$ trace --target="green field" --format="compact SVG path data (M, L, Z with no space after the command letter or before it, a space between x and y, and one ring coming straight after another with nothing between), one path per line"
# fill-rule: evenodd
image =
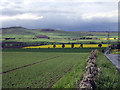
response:
M107 88L112 89L116 89L118 90L120 87L120 73L115 67L106 57L107 56L102 55L104 54L100 52L99 53L96 60L96 65L100 68L100 72L97 76L95 81L96 87L96 89L105 89ZM67 74L55 84L54 83L53 88L77 88L80 82L83 77L84 76L82 76L84 72L85 74L85 69L84 64L87 64L83 62L82 61L82 65L81 63L76 64L72 71Z
M71 71L75 64L76 65L78 63L85 63L89 55L89 50L82 53L74 52L74 50L70 52L70 51L62 52L56 51L55 53L55 49L53 52L48 51L48 53L46 48L46 53L44 48L43 52L39 50L39 52L32 50L25 51L21 50L19 53L18 50L14 51L10 50L3 50L3 72L9 71L7 73L3 73L3 88L24 88L28 87L35 88L47 88L51 87L55 83L68 72ZM27 65L31 65L26 67L23 67ZM63 50L65 51L65 49ZM68 50L67 48L66 50Z
M101 53L100 52L96 62L98 66L98 68L99 66L101 70L99 76L98 77L98 81L97 79L96 83L97 88L105 88L114 89L118 89L116 90L120 89L120 73L112 63Z
M12 49L3 49L2 63L3 67L2 66L3 71L2 76L2 80L3 88L77 88L79 84L82 79L84 74L85 74L86 70L85 68L87 63L86 62L88 57L89 57L91 49L93 48L78 48L80 49L75 48L69 49L65 48L59 49L52 48L46 49L14 49L10 48ZM100 66L101 71L97 81L96 82L97 88L119 88L119 78L120 76L118 71L117 70L104 55L100 52L97 58L97 64L99 68ZM107 48L98 48L99 51L104 50Z
M11 28L6 28L2 30L2 39L3 37L2 41L5 42L12 42L10 41L19 42L23 42L35 44L43 42L46 44L53 43L108 43L108 40L95 40L97 39L104 38L108 38L108 32L98 32L82 31L71 31L73 32L60 30L52 29L28 29L21 27L9 27ZM109 32L109 38L118 38L118 32ZM35 36L42 36L43 34L44 36L49 37L49 39L47 38L38 38ZM117 40L109 40L109 42L113 43L117 42ZM13 40L14 39L10 40L7 40L4 38L16 38ZM82 38L84 37L85 38L93 38L89 40L90 39L79 39Z
M110 54L120 54L120 51L115 51L118 49L114 49L110 51Z
M69 44L73 43L82 44L117 44L118 39L104 40L100 38L107 38L108 36L108 32L97 32L81 31L77 31L71 32L53 29L28 29L21 27L11 27L9 28L4 28L2 33L2 37L1 41L5 42L6 43L1 46L3 46L2 53L2 68L2 72L0 72L1 75L2 73L2 87L5 88L77 88L84 75L86 71L86 62L90 54L91 50L96 49L100 52L104 50L105 52L106 48L100 47L102 48L20 48L26 46L31 46L36 45L34 46L46 45L50 44L51 45L64 44L62 43ZM103 88L120 87L119 84L119 76L120 78L118 71L116 71L116 69L101 52L97 58L97 64L101 69L100 75L99 76L96 82L96 84L98 88L102 87ZM118 38L118 33L116 32L109 32L109 38ZM38 38L42 36L47 37L49 38ZM12 39L7 39L9 38L14 38ZM88 38L93 38L91 39L86 39ZM11 44L13 41L13 45ZM110 71L110 70L110 69L114 71ZM18 44L21 43L23 44Z

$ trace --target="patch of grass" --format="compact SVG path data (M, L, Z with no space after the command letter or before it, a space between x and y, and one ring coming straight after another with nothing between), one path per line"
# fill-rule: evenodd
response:
M81 81L86 70L85 68L86 66L86 62L88 57L84 57L86 58L82 58L83 60L75 65L72 70L73 71L71 71L64 76L62 77L64 78L62 78L55 84L54 85L52 88L77 88L80 82Z
M119 72L111 62L101 53L100 53L98 57L96 62L101 71L98 77L99 80L96 81L97 88L114 88L119 89L120 87L120 73Z
M1 50L4 52L65 52L69 53L67 52L71 53L75 52L76 53L80 53L83 52L81 53L92 52L90 51L94 49L92 48L34 48L36 49L32 48L33 49L29 48L27 49L17 48L5 48ZM93 48L96 49L97 49L101 52L103 49L106 50L106 48Z
M88 57L89 53L59 53L53 52L55 53L44 52L46 53L38 52L30 52L32 53L24 52L4 52L3 57L3 67L6 66L10 66L8 67L3 68L4 71L12 69L12 65L17 65L14 68L22 66L29 64L30 64L46 59L48 57L49 60L32 65L28 67L19 69L14 71L9 72L2 75L2 82L3 88L24 88L28 87L33 88L48 88L56 82L59 81L57 80L67 74L66 72L70 71L69 69L71 68L79 62L81 64L79 68L77 69L79 72L83 65L86 66L83 63L85 62L85 58ZM60 57L52 58L50 57L54 57L57 56L60 55ZM78 73L82 73L84 71L82 70ZM77 71L76 72L72 72L75 73L76 73L77 76ZM76 78L79 78L79 74L78 77ZM70 74L72 75L74 74Z
M2 71L4 72L5 71L19 67L33 63L43 61L50 58L58 56L63 55L62 53L56 53L52 52L54 53L40 52L3 52L2 55L2 60L3 58L2 65Z
M120 54L120 51L115 51L115 49L114 49L110 51L110 54Z

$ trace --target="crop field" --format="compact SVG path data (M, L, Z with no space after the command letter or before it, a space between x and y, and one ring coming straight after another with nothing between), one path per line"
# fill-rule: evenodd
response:
M74 44L73 48L101 48L99 46L99 44L83 44L82 47L81 46L81 44ZM25 50L27 48L63 48L62 45L63 44L59 45L55 45L56 46L54 47L54 45L48 45L35 46L31 46L23 47ZM70 44L64 44L64 48L68 48L72 48L72 45ZM108 47L112 44L101 44L101 47Z
M113 54L120 54L120 49L114 49L116 50L111 50L110 53Z
M51 88L56 87L60 85L62 87L66 87L77 88L80 81L83 77L85 72L86 62L90 54L91 50L96 49L100 51L101 52L105 51L108 47L112 45L116 45L119 39L118 36L118 32L108 32L110 33L103 31L99 32L79 31L66 31L54 29L29 29L21 27L10 27L8 28L4 28L2 33L2 37L0 41L2 41L2 66L0 69L2 68L2 72L0 72L0 75L2 75L2 87L5 88ZM63 84L62 80L66 82Z
M85 43L83 44L92 42L96 43L99 43L104 42L102 43L107 43L108 41L106 38L92 39L88 40L90 39L86 40L88 39L83 40L85 39L81 40L83 39L79 40L74 40L64 39L64 37L59 39L51 39L53 38L49 39L40 38L42 39L37 39L27 38L25 37L21 39L17 39L17 38L14 40L5 40L3 37L2 41L7 42L33 42L31 43L40 42L50 42L54 43L52 42L61 43ZM117 42L118 39L109 38L109 43L110 42L113 43ZM97 37L97 36L96 35L96 37Z
M3 62L3 70L0 74L2 74L3 78L3 88L39 88L50 88L62 77L66 74L66 73L71 71L75 64L82 62L82 63L86 61L89 55L89 51L84 52L80 53L76 52L59 52L59 49L58 52L52 52L48 51L44 52L41 51L37 52L31 51L33 52L23 50L21 51L13 51L5 50L7 51L3 51L2 64ZM44 49L43 51L45 51Z
M28 29L21 27L11 27L13 28L9 28L3 29L2 37L2 41L5 42L28 42L35 43L40 42L38 43L42 42L55 43L53 42L60 43L83 43L83 44L92 42L97 43L102 43L100 42L107 43L108 41L108 32L103 32L105 31L100 32L96 32L82 31L75 31L73 32L60 30L52 29L33 29L35 30ZM109 42L113 43L117 42L118 38L118 32L109 32ZM5 40L7 39L5 38L15 38L13 39ZM80 39L80 38L84 38L85 39ZM40 37L43 36L45 37Z

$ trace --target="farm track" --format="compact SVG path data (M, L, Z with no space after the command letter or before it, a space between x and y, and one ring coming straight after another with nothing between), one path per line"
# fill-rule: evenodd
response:
M14 71L24 68L28 67L29 66L37 64L43 62L53 59L58 58L64 55L60 55L58 56L57 56L49 58L46 59L38 62L36 62L29 64L19 67L6 71L2 72L0 72L0 74L3 74Z

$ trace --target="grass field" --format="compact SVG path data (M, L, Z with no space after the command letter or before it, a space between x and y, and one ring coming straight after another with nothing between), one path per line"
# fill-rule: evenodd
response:
M81 81L86 70L85 70L87 58L88 58L92 49L93 48L78 48L80 49L74 48L71 49L67 48L58 49L54 48L50 48L48 49L3 49L3 60L2 65L3 65L2 69L3 69L2 75L3 79L2 77L3 88L77 88L80 82ZM119 73L115 67L112 64L101 52L103 49L105 50L106 48L98 48L98 49L100 52L98 57L97 58L97 62L96 62L101 71L96 82L97 88L120 88L120 84L119 86L120 81L120 77Z
M86 70L85 70L87 58L84 58L86 59L82 61L77 63L72 69L72 70L62 77L59 81L54 84L52 88L78 88L79 85L81 80L82 80L83 76L84 75Z
M104 53L99 52L98 57L97 55L96 63L99 68L100 68L100 72L96 78L96 82L95 80L96 85L96 89L107 89L105 88L114 89L119 89L120 87L120 73L115 67L103 54ZM76 65L73 69L72 71L67 74L54 85L53 84L53 88L77 88L79 84L79 83L83 77L84 76L82 76L84 72L85 74L85 70L84 68L86 67L84 67L86 63L82 62L82 64L80 63L76 64Z
M79 31L71 32L53 29L28 29L21 27L13 27L9 28L4 28L2 37L1 41L6 42L22 42L25 47L19 48L20 46L19 44L17 48L11 47L7 47L11 44L5 44L6 47L4 47L3 46L2 53L2 68L2 72L0 72L1 75L2 73L2 87L5 88L58 88L77 88L85 72L86 62L86 61L90 54L91 50L96 49L100 51L104 50L105 52L108 42L111 46L113 44L117 44L118 39L114 39L114 38L118 38L118 33L116 32L109 32L109 40L107 39L108 35L108 32L99 32ZM97 64L101 69L101 71L97 81L96 84L98 88L120 88L120 78L119 73L116 69L107 59L101 52L98 57L97 60ZM50 37L48 38L37 38L40 36ZM101 48L97 45L101 43L103 45ZM70 43L75 43L74 47L72 48L71 48L73 44ZM62 46L63 42L65 46L63 49ZM83 48L79 46L83 43ZM53 45L56 45L56 48L53 47ZM9 38L14 38L12 39L7 39ZM86 39L88 38L93 38L91 39ZM45 46L40 46L43 45Z
M98 79L96 83L98 89L99 88L103 88L116 89L120 89L120 73L110 61L101 53L100 53L97 59L96 64L97 62L98 67L100 67L101 71L98 77Z
M28 87L35 88L46 88L53 87L51 86L55 83L68 72L71 71L75 64L76 65L78 63L82 63L86 62L87 57L88 59L89 54L89 50L86 49L86 51L82 53L74 52L74 50L71 50L71 53L70 50L66 49L66 53L65 51L64 53L65 49L63 49L64 51L63 52L59 52L59 50L55 50L52 52L48 51L48 53L46 48L46 53L44 48L43 52L39 50L39 52L32 50L20 50L22 51L16 50L17 51L10 49L12 50L3 50L3 75L3 88L24 88ZM82 52L82 49L81 50Z
M110 54L120 54L120 49L114 49L110 51Z
M59 43L88 43L92 42L97 43L102 43L100 42L107 43L108 41L109 40L104 40L104 38L108 38L108 32L98 32L82 31L76 31L72 32L60 30L52 29L28 29L21 27L9 27L11 28L7 28L3 29L2 36L3 40L2 38L2 41L7 42L12 42L10 41L14 42L12 41L17 42L30 42L34 43L41 42L47 42L51 43L49 42L54 43L52 42ZM118 38L118 33L116 32L109 32L109 38L114 38ZM49 39L47 38L36 38L36 36L42 36L40 35L44 35L48 37L49 37ZM110 39L109 42L113 43L117 42L117 39L112 39L112 40ZM5 38L16 38L13 40L5 40ZM79 39L82 38L84 37L87 38L93 38L89 40L90 39ZM99 39L103 38L103 40L101 40ZM33 39L34 38L36 39Z

